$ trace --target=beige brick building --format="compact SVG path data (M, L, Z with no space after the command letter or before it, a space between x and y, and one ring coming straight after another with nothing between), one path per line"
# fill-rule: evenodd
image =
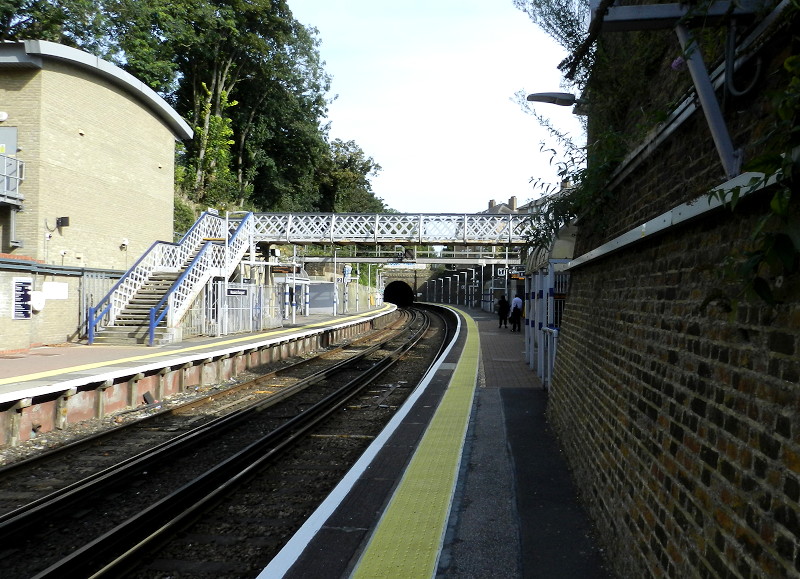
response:
M39 344L68 341L80 335L82 301L98 299L103 296L86 296L85 274L126 270L156 240L172 240L173 189L175 140L191 138L191 129L163 99L132 76L113 65L81 51L48 41L0 42L0 148L0 171L5 167L4 187L0 189L0 351L23 349ZM32 302L24 304L32 292Z

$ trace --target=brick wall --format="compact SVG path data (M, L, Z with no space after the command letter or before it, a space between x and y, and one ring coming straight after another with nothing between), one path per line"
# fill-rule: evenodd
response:
M786 279L780 290L784 303L772 309L761 302L723 298L737 293L735 284L722 276L723 264L732 251L744 250L759 217L766 211L770 196L768 190L743 203L737 213L721 210L573 270L563 319L548 412L619 577L776 577L800 575L800 315L800 279ZM586 226L579 231L576 256L719 183L719 164L702 117L685 126L614 192L602 217L606 227L588 234ZM736 114L737 135L755 134L764 122L763 98L750 98Z
M126 269L156 240L172 240L172 224L174 161L174 141L171 130L153 113L132 96L89 72L47 60L45 69L36 72L4 69L0 73L0 97L11 115L7 123L18 127L19 158L26 162L26 179L21 188L25 196L25 210L17 217L17 235L26 245L12 253L62 265ZM70 226L56 230L55 218L70 216ZM124 237L130 241L126 249L119 248Z
M43 59L43 69L0 68L0 101L10 118L4 124L18 128L18 158L26 163L26 178L19 189L25 196L24 210L17 215L16 238L24 242L23 248L0 247L13 258L31 258L41 263L74 267L126 270L157 240L172 241L175 142L172 130L134 94L120 88L94 72L52 59ZM53 281L68 285L68 298L48 301L44 309L29 320L11 320L12 278L18 274L0 271L0 351L22 349L38 344L67 342L80 336L80 278L34 275L35 290L40 290L45 282ZM69 227L56 228L57 217L69 217ZM8 242L5 230L0 239Z

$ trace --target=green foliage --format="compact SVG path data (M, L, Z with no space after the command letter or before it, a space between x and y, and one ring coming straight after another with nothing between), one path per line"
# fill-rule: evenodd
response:
M177 146L176 188L188 201L224 209L315 211L322 209L322 180L333 156L325 122L330 81L319 57L317 32L295 20L285 0L1 0L0 5L0 40L44 39L83 49L118 65L160 93L195 130L194 138ZM380 203L366 186L367 196L347 203L373 207ZM358 195L364 191L352 187L346 194Z
M783 66L786 75L784 89L773 94L772 107L776 120L772 128L753 148L761 152L745 165L744 170L759 173L763 176L753 178L747 185L737 187L732 190L715 190L709 195L725 203L732 211L737 210L743 195L767 187L772 193L768 211L757 220L750 239L750 249L729 258L726 270L728 278L742 282L745 295L759 298L771 306L780 301L780 290L787 278L800 273L800 55L794 54L785 59Z
M524 12L532 21L570 53L576 51L583 41L590 14L588 0L513 0L514 6Z
M196 131L200 138L202 155L194 160L195 179L191 197L197 202L223 208L232 203L236 198L237 187L230 165L233 130L231 126L231 119L226 116L228 108L235 106L236 102L229 102L226 91L222 91L220 98L219 114L212 114L210 100L206 101L201 117L204 127L197 127ZM206 90L206 94L210 96L210 91Z
M331 144L329 156L324 160L318 171L318 176L322 198L322 210L336 212L379 213L386 209L384 203L373 194L369 177L377 175L381 168L372 158L367 156L354 141L344 142L336 138Z
M102 50L106 42L104 35L108 23L103 11L91 0L3 0L0 4L0 40L36 39L50 41L96 53Z
M189 230L195 222L197 218L195 211L192 208L185 200L178 195L176 195L174 201L173 227L176 238L179 238Z

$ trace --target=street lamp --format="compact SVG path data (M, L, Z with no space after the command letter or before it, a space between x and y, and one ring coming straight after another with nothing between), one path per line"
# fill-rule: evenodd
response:
M573 94L569 93L553 92L547 92L545 93L536 93L527 95L526 100L532 102L539 102L559 105L560 106L570 106L582 103L581 99L576 98Z
M468 272L464 271L463 272L459 272L459 286L460 284L460 276L462 273L465 277L464 280L464 289L463 300L462 305L466 306L467 283L467 273ZM458 298L458 294L457 292L457 296Z
M474 298L476 278L476 268L468 268L468 271L471 272L471 279L469 283L469 296L468 305L473 308L474 304Z

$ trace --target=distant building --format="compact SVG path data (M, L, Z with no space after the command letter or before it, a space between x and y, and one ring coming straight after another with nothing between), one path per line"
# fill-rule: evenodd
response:
M508 203L497 203L493 198L489 201L487 210L480 212L484 214L513 214L518 212L517 203L517 196L513 196L509 198Z

